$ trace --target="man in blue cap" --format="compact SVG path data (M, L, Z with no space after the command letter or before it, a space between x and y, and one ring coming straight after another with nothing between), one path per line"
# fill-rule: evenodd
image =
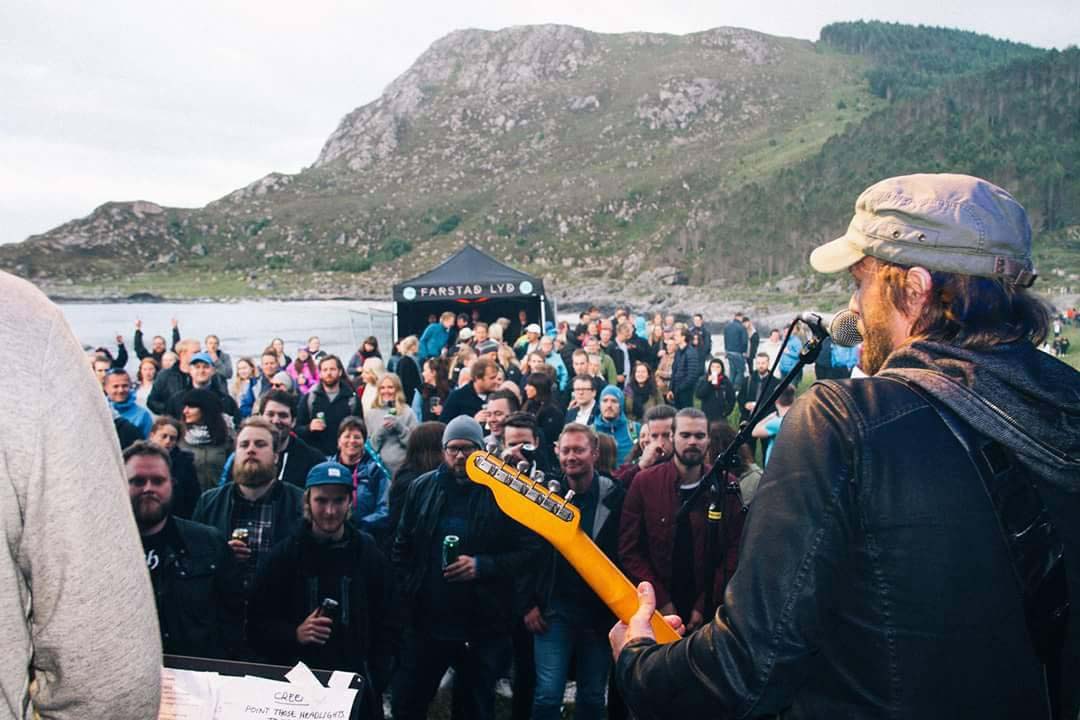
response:
M210 391L220 400L224 413L233 418L235 422L239 422L240 416L239 408L236 402L229 393L226 385L220 374L216 372L213 357L204 351L193 354L188 362L187 373L189 379L186 390L175 392L168 400L165 413L173 417L182 417L183 400L187 390L198 389Z
M259 574L250 608L250 633L253 646L273 662L289 666L300 660L313 667L357 672L365 678L364 702L368 718L380 699L388 672L392 634L387 620L390 588L390 566L371 536L347 522L352 510L353 487L350 469L330 460L312 467L307 476L303 502L304 521L294 534L274 548L264 569Z

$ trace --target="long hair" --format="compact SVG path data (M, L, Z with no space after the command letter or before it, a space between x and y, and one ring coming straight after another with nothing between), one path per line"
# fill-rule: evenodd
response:
M302 373L305 367L308 369L310 377L319 378L319 372L312 355L306 347L298 349L297 356L293 362L293 368L298 374ZM300 359L300 352L306 352L308 356L305 361Z
M445 358L430 358L424 361L431 369L435 379L434 388L434 394L444 399L450 394L449 377L449 372ZM430 393L425 396L425 398L430 397Z
M206 426L213 445L220 445L229 441L229 431L224 418L222 403L212 391L196 389L187 391L183 398L183 406L199 408L202 415L202 421Z
M911 334L916 339L923 339L970 349L986 349L995 345L1014 342L1029 342L1037 346L1044 342L1049 332L1052 314L1047 304L1027 289L1001 280L931 270L932 287L931 296L914 324ZM909 308L905 285L908 267L873 259L884 285L884 291L890 303L903 313Z
M152 385L160 369L160 365L156 359L150 356L147 356L140 361L136 379L135 377L137 387L143 387L143 380L142 376L144 367L148 365L154 368L154 376L150 379L149 384Z
M639 396L642 398L642 402L653 397L657 390L652 368L648 364L641 361L636 361L630 374L629 388L631 393L634 397L636 403ZM639 365L647 369L648 375L644 385L639 385L636 379L636 371Z
M438 421L427 421L416 426L409 435L406 447L406 454L399 471L407 468L419 473L424 473L434 469L440 465L443 459L442 448L442 436L446 425Z
M385 382L390 381L393 385L395 389L394 404L396 411L401 412L408 407L405 397L402 383L399 376L395 373L389 372L385 372L378 380L376 384L377 391L373 406L377 408L382 408L386 407L382 400L381 394L377 389Z
M230 383L230 392L234 397L238 395L244 390L243 383L247 382L249 383L253 381L258 377L259 371L259 367L253 358L245 356L238 359L236 363L236 371L233 378ZM240 363L246 363L251 369L248 380L241 379L239 373L239 367Z
M525 411L536 414L545 406L553 403L551 398L553 385L551 377L547 373L540 372L529 374L525 380L525 384L534 388L536 392L536 396L532 399L526 401L525 406Z
M600 474L609 476L614 472L617 455L617 445L615 440L612 436L605 433L597 433L598 449L598 458L595 465L595 470Z

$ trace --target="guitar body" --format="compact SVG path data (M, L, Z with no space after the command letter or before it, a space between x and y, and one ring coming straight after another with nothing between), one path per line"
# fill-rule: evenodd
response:
M627 623L638 607L637 589L580 527L580 515L578 509L561 496L550 492L547 488L502 461L494 454L476 451L467 459L466 470L470 481L490 488L499 507L507 515L544 538L564 557L615 615ZM663 619L659 613L655 612L650 623L658 643L669 643L681 638Z

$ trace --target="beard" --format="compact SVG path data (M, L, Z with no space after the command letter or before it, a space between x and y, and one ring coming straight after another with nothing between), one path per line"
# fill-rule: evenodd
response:
M895 349L888 327L888 315L884 308L880 308L875 304L866 308L870 312L864 312L862 318L862 325L863 345L860 360L860 366L867 375L875 375L881 368L889 356ZM887 302L882 299L878 302Z
M692 468L702 465L704 461L704 451L694 448L689 448L682 452L675 450L674 454L681 464L688 468Z
M275 467L273 463L263 464L256 460L248 460L233 465L232 471L233 479L237 484L252 487L259 487L269 484L275 477Z
M132 508L139 530L150 528L162 521L171 511L172 502L171 498L163 501L152 495L140 495L131 499Z

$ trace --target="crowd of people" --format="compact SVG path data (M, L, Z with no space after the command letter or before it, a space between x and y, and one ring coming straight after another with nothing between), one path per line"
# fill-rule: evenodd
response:
M446 670L453 667L455 716L491 718L496 679L513 675L514 717L558 718L573 657L579 717L618 716L621 705L608 681L611 663L605 636L614 618L551 547L498 512L488 492L464 480L467 453L486 448L520 463L527 455L545 475L570 490L600 546L635 580L651 580L660 591L665 608L696 628L713 610L705 607L704 504L680 522L671 522L711 460L735 435L732 423L746 418L777 383L780 329L769 331L763 343L752 320L738 312L722 329L724 349L717 348L701 314L682 324L671 314L643 318L622 307L608 317L591 307L574 327L565 321L542 328L523 313L514 321L450 313L433 318L421 336L402 337L385 357L376 337L367 337L347 361L325 352L314 335L290 357L277 338L257 357L230 357L216 336L183 339L174 320L170 340L156 335L147 349L138 322L133 344L139 364L134 379L124 369L129 357L121 336L115 353L99 347L91 356L124 451L132 502L156 592L163 647L167 653L347 669L363 674L371 691L367 705L378 715L381 693L389 691L395 718L423 718ZM735 476L745 504L751 499L761 474L753 444L741 452ZM728 551L712 582L717 600L734 568L742 506L728 525ZM817 372L847 374L854 355L830 352ZM766 448L791 398L782 397L760 436ZM458 557L449 563L440 554L445 537L459 537Z
M14 375L0 390L19 433L0 434L0 528L8 543L0 567L14 591L0 593L0 626L11 640L0 655L0 707L14 716L152 717L158 705L159 652L350 670L363 679L362 716L380 717L387 696L395 719L425 718L448 668L453 668L452 718L493 718L496 680L512 674L513 717L560 718L567 680L577 681L574 717L969 717L1076 717L1080 709L1080 623L1072 622L1070 599L1079 596L1080 373L1039 348L1062 335L1048 306L1029 290L1036 278L1027 214L1004 189L963 175L913 175L882 180L862 193L846 235L813 250L809 262L820 273L848 272L856 288L848 305L863 340L860 351L821 350L816 377L861 376L779 391L773 368L795 375L802 341L797 334L755 342L756 325L737 315L723 327L723 348L715 347L703 321L588 311L575 326L443 314L385 355L370 337L346 363L312 339L290 359L277 340L257 359L230 358L216 339L154 338L148 350L136 329L137 379L125 372L126 349L93 351L91 375L59 310L26 283L0 273L3 356ZM561 554L501 511L488 487L468 480L467 458L488 449L564 494L584 532L637 583L637 611L617 622ZM746 444L719 478L708 464L737 434L732 422L752 417L756 449ZM680 638L657 643L656 610ZM707 510L701 487L715 479L725 489ZM71 468L90 469L89 481L71 482Z

